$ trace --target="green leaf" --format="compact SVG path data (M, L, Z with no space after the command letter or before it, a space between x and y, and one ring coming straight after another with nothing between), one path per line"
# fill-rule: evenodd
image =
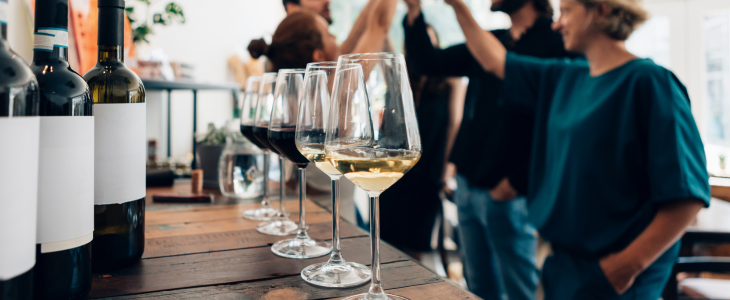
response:
M164 16L160 13L157 13L153 15L153 24L161 24L166 25L168 24L168 20L162 17Z
M150 42L146 39L148 35L153 33L151 28L145 24L142 25L137 27L133 30L133 41L137 42L140 41L147 43L149 43Z
M173 2L170 2L165 8L165 12L169 15L171 19L179 21L181 23L185 23L185 19L182 7L177 4Z

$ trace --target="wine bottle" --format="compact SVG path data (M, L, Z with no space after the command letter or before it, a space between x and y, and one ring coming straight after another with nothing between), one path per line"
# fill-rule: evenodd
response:
M94 118L92 114L92 102L87 84L81 76L71 68L68 62L68 0L36 0L33 60L30 67L37 79L40 89L40 138L38 192L38 212L36 246L36 263L34 274L34 299L76 299L85 297L91 289L91 242L93 237L94 169Z
M140 259L144 250L145 173L146 161L146 122L145 91L140 78L123 64L124 35L124 0L98 0L98 60L96 65L84 75L91 92L95 122L95 156L94 235L92 245L92 268L96 271L115 269L134 263Z
M21 58L10 49L7 39L8 4L7 0L0 0L0 71L0 136L1 145L0 150L0 299L32 299L33 291L33 270L35 263L35 251L36 233L39 133L40 121L38 115L38 84L29 67Z

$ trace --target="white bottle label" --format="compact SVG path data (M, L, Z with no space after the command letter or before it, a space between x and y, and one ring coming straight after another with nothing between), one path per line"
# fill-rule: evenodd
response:
M94 165L95 171L95 197L95 205L119 204L136 200L145 197L146 177L146 103L134 103L116 104L98 103L93 105L95 120L95 141Z
M93 206L94 202L94 116L45 116L40 118L40 143L38 197L38 216L37 243L41 244L42 252L60 251L78 247L91 241L78 238L93 236L94 222Z
M34 33L34 51L45 51L49 52L53 50L54 47L68 48L68 31L60 28L43 27L38 29L38 31Z
M8 18L9 4L7 0L0 0L0 25L7 25L8 23Z
M35 264L38 168L40 117L0 117L0 281L9 280L30 270Z

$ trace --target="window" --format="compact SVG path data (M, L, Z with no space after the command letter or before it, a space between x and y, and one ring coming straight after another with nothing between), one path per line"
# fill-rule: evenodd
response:
M705 96L705 120L708 167L711 172L718 174L725 174L724 161L724 156L728 154L728 147L730 147L730 94L727 87L730 83L730 13L706 17L703 23L705 68L704 72Z

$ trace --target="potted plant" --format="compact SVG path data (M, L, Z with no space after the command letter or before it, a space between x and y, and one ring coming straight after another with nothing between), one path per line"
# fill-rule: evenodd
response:
M185 17L181 6L173 2L168 3L165 7L164 11L152 14L152 18L150 18L150 5L153 5L152 0L138 0L146 5L145 16L140 21L136 16L134 7L126 7L125 9L127 17L132 27L133 39L134 43L149 43L148 35L153 34L153 26L158 25L166 26L175 22L185 23ZM148 23L151 19L152 24Z
M206 132L197 136L196 139L196 156L198 168L203 170L203 189L219 189L218 174L218 164L220 156L224 149L226 136L225 132L225 128L221 128L217 129L213 123L209 123Z
M719 155L720 165L721 170L723 170L724 171L726 166L725 164L725 160L726 156L724 154L720 154L722 155Z

